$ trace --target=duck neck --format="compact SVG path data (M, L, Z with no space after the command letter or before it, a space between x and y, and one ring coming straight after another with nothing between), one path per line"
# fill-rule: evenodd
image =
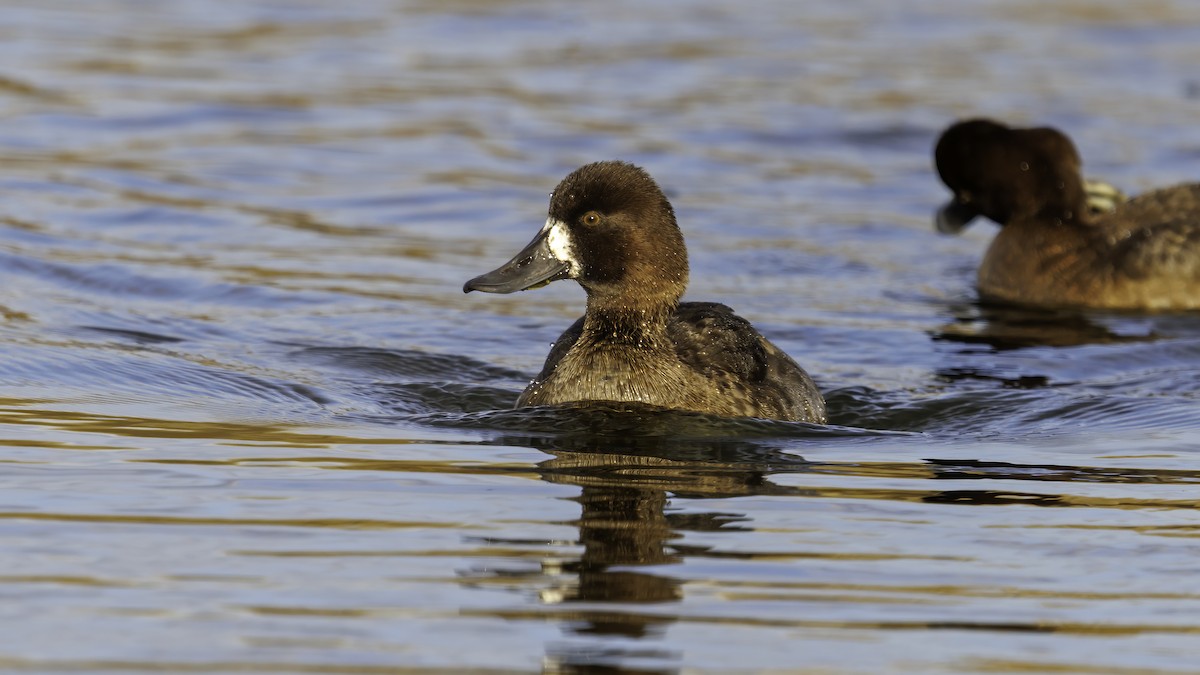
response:
M1044 209L1034 216L1033 220L1037 222L1049 223L1056 227L1069 229L1085 227L1090 224L1085 210L1077 207L1056 207Z
M613 307L604 303L594 302L590 296L582 330L585 337L600 345L613 345L649 347L665 343L667 339L667 325L670 317L677 307L678 301L660 304L632 306L626 305Z
M1088 225L1087 198L1082 181L1076 173L1062 179L1059 190L1041 206L1035 217L1043 222L1050 222L1057 226L1072 228Z

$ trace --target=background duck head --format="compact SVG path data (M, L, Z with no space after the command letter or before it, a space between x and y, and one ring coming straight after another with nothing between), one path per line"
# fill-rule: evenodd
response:
M1081 160L1075 145L1066 135L1050 127L1015 129L987 119L974 119L956 123L943 132L935 147L935 164L941 179L953 193L952 199L937 212L937 230L943 233L957 233L967 226L973 218L981 215L1001 225L1017 219L1033 219L1060 224L1084 221L1088 216L1088 195L1081 173Z

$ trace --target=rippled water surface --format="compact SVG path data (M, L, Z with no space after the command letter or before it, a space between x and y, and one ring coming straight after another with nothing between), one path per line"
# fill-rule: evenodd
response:
M0 670L56 672L929 672L1184 673L1200 660L1200 317L1023 311L979 306L972 273L995 228L981 224L959 238L937 237L929 221L944 193L929 165L933 138L953 118L982 114L1067 128L1083 151L1087 171L1131 191L1200 177L1200 4L1189 2L634 2L105 0L28 2L0 6ZM619 156L646 166L670 194L689 242L693 276L688 298L729 303L811 371L829 397L829 428L611 408L510 410L555 337L582 311L583 292L570 282L512 296L462 295L462 282L507 260L543 222L548 190L579 163Z

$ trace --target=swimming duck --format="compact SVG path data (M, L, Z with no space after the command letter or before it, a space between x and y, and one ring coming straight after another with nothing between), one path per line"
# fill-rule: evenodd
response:
M1183 310L1200 308L1200 184L1184 184L1157 190L1126 200L1117 190L1104 197L1103 184L1085 182L1080 175L1081 159L1069 137L1054 128L1012 128L984 118L955 123L940 136L934 151L937 172L954 196L936 215L939 232L957 233L979 214L1003 226L988 250L977 274L980 296L995 301L1044 306L1066 306L1134 310Z
M650 175L641 168L622 161L605 161L584 165L562 180L551 195L547 221L530 243L503 266L466 282L463 291L506 293L535 288L560 279L575 279L587 293L586 313L555 341L543 368L518 399L517 407L589 401L631 402L731 417L741 416L825 423L825 402L810 376L792 359L724 304L680 301L688 281L687 249L670 203Z

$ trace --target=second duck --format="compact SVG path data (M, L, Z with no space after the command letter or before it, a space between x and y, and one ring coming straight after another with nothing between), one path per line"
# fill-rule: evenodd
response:
M988 250L978 272L978 288L984 299L1029 305L1085 307L1130 310L1200 310L1200 184L1184 184L1152 191L1111 206L1111 213L1089 207L1087 188L1080 172L1081 159L1071 139L1053 128L1013 128L990 120L976 119L955 123L943 133L935 148L936 169L954 196L938 213L938 230L949 233L960 231L975 216L982 215L1003 226Z

